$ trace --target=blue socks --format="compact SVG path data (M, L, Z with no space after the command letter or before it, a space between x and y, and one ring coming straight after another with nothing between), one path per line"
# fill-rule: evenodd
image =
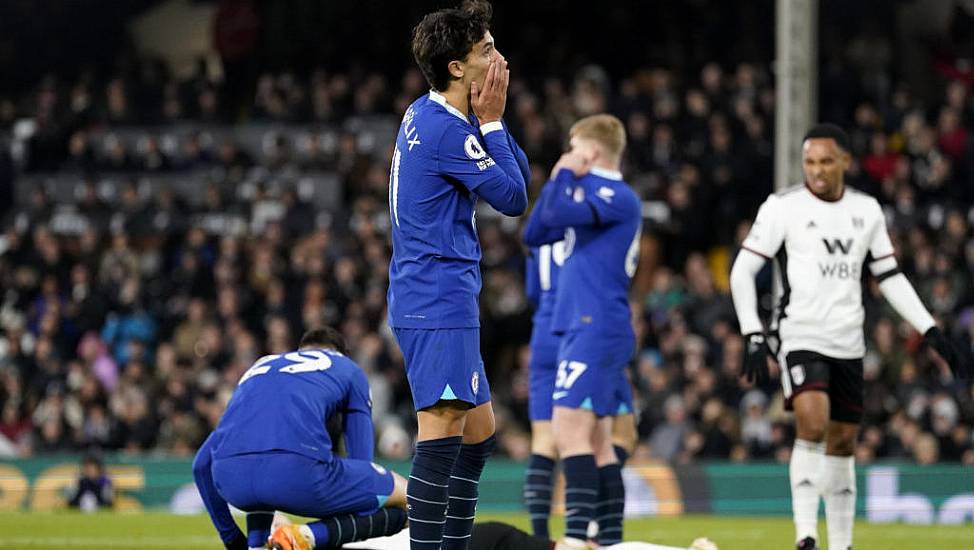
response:
M624 466L627 461L629 457L629 453L622 447L614 444L613 448L617 458L620 467Z
M410 550L439 550L443 538L451 477L461 448L462 437L457 436L418 442L407 486L408 517L410 526Z
M563 466L566 483L565 495L566 537L582 541L586 541L588 524L593 519L599 494L599 471L593 454L586 454L568 457L563 459Z
M247 538L247 543L249 548L263 548L266 544L268 539L271 534L271 528L274 516L274 512L250 512L246 514Z
M622 542L625 499L625 488L622 476L622 469L630 454L621 446L614 445L614 451L618 460L618 464L604 466L599 469L599 500L596 509L596 519L599 527L598 536L599 545L606 546Z
M524 499L530 518L533 534L538 537L549 538L548 524L550 515L553 479L553 474L555 463L553 459L537 454L532 453L526 474L524 489Z
M348 514L332 517L308 524L307 526L315 537L315 550L337 548L346 543L364 540L375 537L392 535L399 532L405 526L406 518L406 511L400 508L391 507L381 509L369 515Z
M476 444L463 444L458 455L449 480L449 501L441 548L445 550L466 550L469 543L477 504L479 480L485 464L496 445L496 438L492 435L484 441Z
M598 534L598 541L601 546L608 546L622 542L623 534L623 518L625 498L625 490L622 475L622 468L620 464L610 464L599 468L599 498L596 510L597 521L599 529Z

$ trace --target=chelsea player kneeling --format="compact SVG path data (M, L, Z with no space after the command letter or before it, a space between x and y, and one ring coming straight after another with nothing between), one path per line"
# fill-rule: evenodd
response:
M366 374L345 355L344 339L335 329L328 327L305 333L296 352L262 357L243 375L219 424L198 452L193 465L194 478L212 520L227 548L238 549L271 547L286 550L309 550L315 548L336 548L347 542L397 533L405 524L405 479L372 462L374 446L370 391ZM336 457L325 423L336 415L342 415L347 457ZM305 525L285 525L270 533L275 510L321 520ZM248 536L243 536L230 514L228 503L246 512Z

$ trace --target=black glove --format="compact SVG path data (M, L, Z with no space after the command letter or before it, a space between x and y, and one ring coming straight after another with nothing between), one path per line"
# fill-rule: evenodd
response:
M936 351L939 356L947 363L953 374L957 378L964 379L968 379L968 362L965 357L957 347L955 343L948 339L938 327L934 326L927 331L924 335L924 342Z
M763 384L769 381L770 375L767 360L770 355L772 355L766 336L762 333L751 333L744 335L745 345L743 364L743 375L746 377L747 381L752 383Z
M226 550L248 550L249 546L247 537L241 533L238 533L233 540L224 543Z

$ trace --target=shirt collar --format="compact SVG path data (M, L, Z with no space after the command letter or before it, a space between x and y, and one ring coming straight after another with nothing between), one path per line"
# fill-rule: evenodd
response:
M620 171L615 170L611 170L599 167L594 166L589 170L592 174L606 179L615 180L623 180L622 175Z
M429 94L429 98L433 101L443 106L450 113L469 123L469 119L464 115L457 109L448 103L443 95L434 90L430 90Z

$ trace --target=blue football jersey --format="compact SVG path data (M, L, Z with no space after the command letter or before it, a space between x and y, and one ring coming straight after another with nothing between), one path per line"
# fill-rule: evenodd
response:
M564 230L565 261L560 271L552 321L552 331L557 334L580 330L591 329L617 334L632 333L628 296L631 280L637 266L641 228L641 205L639 199L617 172L595 169L578 179L570 170L563 169L548 183L537 208L540 223L549 230Z
M544 244L532 248L526 262L525 286L527 297L535 308L534 319L535 327L545 322L544 329L550 329L550 320L554 310L560 270L566 259L565 240L560 240L554 243Z
M374 443L370 393L367 376L353 361L336 351L314 349L262 357L243 375L214 434L213 458L268 451L288 451L321 460L332 458L332 442L325 423L336 413L344 413L344 433L349 458L373 460Z
M526 207L527 160L503 124L490 124L481 129L473 116L468 117L447 103L442 95L432 91L417 100L407 109L398 133L390 173L389 199L393 248L388 295L389 322L392 327L422 329L479 327L480 258L481 252L476 230L475 209L478 198L482 198L501 213L511 216L521 215Z

